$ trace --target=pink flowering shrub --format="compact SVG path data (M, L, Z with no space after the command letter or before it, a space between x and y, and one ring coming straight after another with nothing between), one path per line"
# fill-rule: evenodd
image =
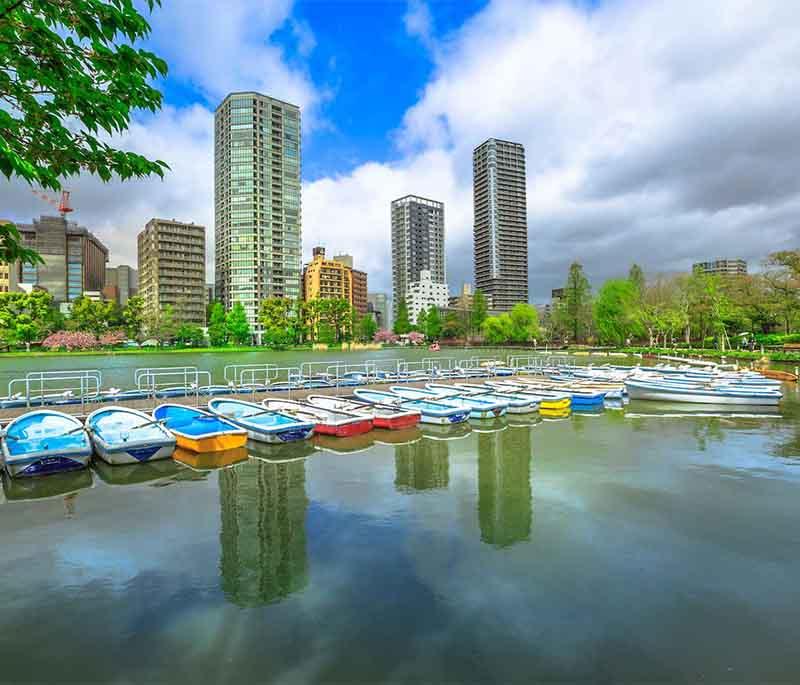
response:
M42 342L42 346L47 349L56 350L61 349L69 351L76 350L89 350L94 348L98 345L98 340L93 334L84 332L72 331L58 331L50 335Z
M124 332L120 331L110 331L101 335L99 342L100 345L109 347L121 344L126 338Z
M398 336L388 330L383 329L376 332L373 338L374 342L383 343L396 343L398 340Z
M408 334L408 339L411 344L416 345L423 343L426 337L423 334L416 331L413 331Z

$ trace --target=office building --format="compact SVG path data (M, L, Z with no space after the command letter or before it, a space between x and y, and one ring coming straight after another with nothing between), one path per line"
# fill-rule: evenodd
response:
M242 303L251 326L259 340L262 331L258 317L259 305L264 299L278 297L297 299L301 293L301 167L300 112L297 106L254 92L229 93L215 112L215 232L216 261L215 284L219 298L227 310L236 302Z
M61 216L42 216L31 224L17 224L23 245L38 252L44 260L44 264L16 264L14 276L19 284L44 289L52 295L55 304L59 305L74 301L87 291L100 292L104 287L108 250L90 231Z
M747 275L747 262L742 259L719 259L712 261L700 262L693 264L693 271L700 271L707 274L725 276Z
M138 288L138 274L137 270L127 265L120 265L116 267L106 267L106 274L105 285L102 292L104 299L116 302L123 307L127 304L128 299L136 295Z
M440 202L412 195L408 195L391 202L391 221L393 308L395 313L401 299L408 299L408 289L411 283L421 281L421 271L427 271L433 283L446 285L444 204Z
M367 305L368 313L372 314L379 329L391 329L391 322L390 311L388 296L384 293L368 293L367 300Z
M206 283L205 290L206 288L206 304L209 304L215 300L215 285L213 284Z
M406 293L406 300L410 322L415 323L421 311L428 311L432 306L444 310L448 305L448 291L446 283L439 283L432 280L430 272L423 270L420 274L419 280L409 283Z
M492 298L494 310L505 311L511 309L516 303L528 301L528 237L527 233L525 151L521 144L491 138L474 149L473 156L474 237L474 266L476 287Z
M334 259L325 259L325 248L319 246L312 249L313 260L305 266L303 274L303 299L307 301L319 299L344 299L352 304L352 270L345 264Z
M342 254L333 256L334 261L343 263L351 269L352 277L352 305L361 317L368 313L368 280L367 273L354 268L353 256Z
M153 315L164 310L168 305L172 307L176 321L205 325L205 227L191 223L153 218L146 224L145 228L138 236L139 295L143 298L145 315Z

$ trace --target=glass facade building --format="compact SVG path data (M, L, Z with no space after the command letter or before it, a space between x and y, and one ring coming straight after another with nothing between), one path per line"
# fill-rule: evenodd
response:
M241 301L253 330L259 335L258 310L262 300L274 297L297 299L301 294L301 174L300 107L254 92L229 93L215 112L215 281L219 298L227 309Z

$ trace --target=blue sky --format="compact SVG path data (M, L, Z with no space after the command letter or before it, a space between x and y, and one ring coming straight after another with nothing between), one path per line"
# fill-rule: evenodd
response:
M389 201L411 192L444 201L448 282L453 292L472 279L472 149L490 136L519 141L526 148L530 288L532 302L547 302L551 288L562 286L571 261L580 260L595 288L608 278L624 275L634 260L649 274L686 271L698 260L742 256L754 269L769 252L798 247L800 128L800 31L794 3L776 0L425 0L165 0L149 19L154 30L147 45L170 64L163 110L156 114L136 113L131 129L116 141L122 147L169 162L167 178L105 184L87 176L71 180L76 220L94 230L111 249L111 264L136 264L136 235L152 216L194 221L207 227L209 276L214 272L213 108L229 91L255 90L299 104L304 114L302 224L304 257L319 243L334 253L349 252L369 275L371 291L391 290ZM23 222L47 209L22 183L0 183L0 215Z

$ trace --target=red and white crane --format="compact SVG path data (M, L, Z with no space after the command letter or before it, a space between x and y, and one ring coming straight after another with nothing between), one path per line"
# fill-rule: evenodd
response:
M54 207L58 210L62 218L66 218L67 214L73 211L73 208L70 204L70 191L62 190L60 200L58 200L41 191L35 189L31 189L31 192L38 197Z

